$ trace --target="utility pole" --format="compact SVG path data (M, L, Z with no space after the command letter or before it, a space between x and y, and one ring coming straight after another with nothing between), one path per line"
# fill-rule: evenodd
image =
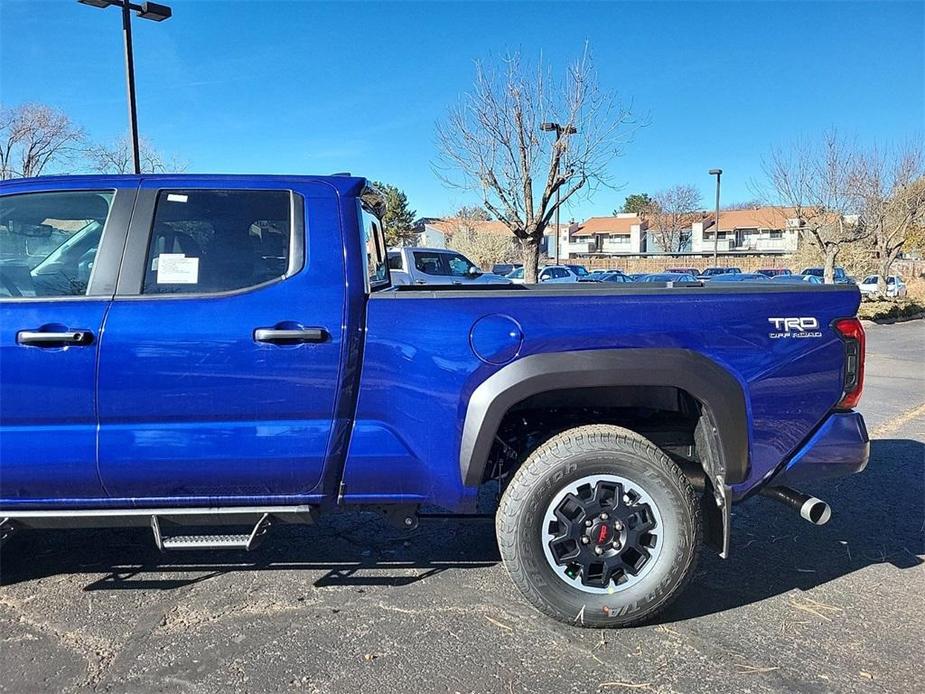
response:
M561 138L563 133L570 135L577 133L577 129L573 126L561 126L560 124L552 122L543 122L540 127L541 131L548 132L555 132L557 144ZM559 265L560 249L560 194L561 186L557 186L556 191L555 227L556 233L555 235L556 243L555 265ZM556 165L556 172L557 178L559 173L559 161L557 158Z
M123 31L129 123L129 133L131 142L133 163L133 171L136 175L141 173L140 168L140 153L137 122L137 115L135 91L134 66L131 24L131 11L135 11L140 18L160 22L172 17L172 11L170 7L151 2L143 2L139 5L125 0L78 0L80 3L99 8L106 8L110 6L121 7Z
M720 181L723 170L717 168L709 170L709 175L716 175L716 198L715 209L714 232L713 264L715 267L717 263L718 249L720 210Z

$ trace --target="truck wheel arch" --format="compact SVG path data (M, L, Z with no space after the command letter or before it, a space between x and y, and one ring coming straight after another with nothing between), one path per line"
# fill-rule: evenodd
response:
M460 473L464 486L478 486L481 482L499 426L508 411L518 403L532 396L549 391L606 386L669 386L685 391L700 403L715 435L711 443L713 460L706 471L716 487L746 479L748 466L748 423L745 395L739 382L729 371L710 359L690 350L671 348L627 348L546 353L523 357L500 369L477 386L469 399L461 437L459 459Z

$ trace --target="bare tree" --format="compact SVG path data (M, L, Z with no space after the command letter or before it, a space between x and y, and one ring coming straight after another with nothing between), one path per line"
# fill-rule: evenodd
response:
M489 229L499 223L484 219L484 209L463 207L455 218L443 220L448 247L458 251L473 261L482 269L490 269L493 264L511 262L517 255L520 248L520 242L508 234Z
M83 131L71 121L67 115L51 107L39 104L29 103L10 108L0 107L0 180L18 177L31 177L41 175L51 164L59 164L69 161L76 151L83 138Z
M495 263L507 263L513 261L518 255L516 248L519 244L507 233L500 234L495 232L482 230L476 227L462 227L453 233L448 241L448 247L458 251L467 257L483 270L489 270Z
M878 260L878 294L883 297L887 296L887 285L891 266L905 246L911 234L925 222L925 171L922 148L918 144L884 151L875 147L860 156L857 160L852 179L853 188L858 200L859 213L859 224L872 236Z
M747 200L729 203L722 206L722 211L731 211L755 209L762 206L762 202L757 199L752 200Z
M480 192L484 207L522 243L526 282L536 282L540 245L545 230L557 209L584 188L585 192L606 181L606 166L619 154L625 127L630 121L628 109L618 103L614 94L600 90L588 51L568 69L565 80L555 82L546 65L526 66L515 53L499 65L476 64L475 86L437 127L438 158L434 170L449 185ZM542 123L554 123L560 126L555 138L540 131Z
M858 156L854 149L846 145L835 132L825 133L821 143L798 142L788 149L775 149L763 164L773 196L779 204L791 208L787 213L798 220L803 238L816 246L824 258L824 281L830 284L834 282L835 261L841 249L847 244L856 242L868 236L869 232L854 221L852 213L855 209L856 198L852 192L853 174Z
M642 216L648 221L649 231L655 238L662 250L668 252L682 252L686 240L685 231L690 229L692 223L700 218L701 195L693 185L676 185L655 194L649 204L642 209Z
M128 135L108 144L92 144L85 149L85 155L90 170L99 173L126 174L133 173L132 146ZM140 169L145 173L166 173L181 172L185 170L185 165L172 157L164 157L146 138L139 138Z
M455 216L458 218L463 218L478 221L487 221L491 220L491 215L484 207L478 206L469 206L463 205L457 212Z

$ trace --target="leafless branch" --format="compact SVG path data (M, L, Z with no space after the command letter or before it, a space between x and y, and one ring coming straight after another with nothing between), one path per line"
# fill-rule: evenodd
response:
M676 185L658 192L654 195L650 204L646 206L642 213L648 222L648 230L655 238L662 250L669 252L678 252L683 250L685 239L685 230L689 230L692 223L700 218L701 195L693 185Z
M83 139L83 131L73 123L67 115L51 107L39 104L23 104L12 108L0 107L0 179L38 176L53 164L67 166L75 156Z
M479 192L484 207L507 226L513 235L523 241L526 281L535 281L541 239L557 208L574 196L608 180L608 165L619 153L633 122L628 108L621 104L613 93L600 90L588 49L569 67L563 80L555 80L549 67L541 62L534 66L524 64L516 53L497 64L477 62L474 86L437 126L438 158L434 165L435 172L447 185ZM561 127L557 138L541 132L541 123L556 123Z

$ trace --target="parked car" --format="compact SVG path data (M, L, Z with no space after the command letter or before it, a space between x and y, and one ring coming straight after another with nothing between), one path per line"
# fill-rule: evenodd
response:
M888 278L886 294L888 298L904 298L907 294L907 288L905 283L899 275L890 275ZM862 296L869 297L878 293L878 275L868 275L858 286Z
M843 267L834 267L834 284L854 284L853 280L847 273ZM804 268L800 274L817 276L824 281L824 268L820 267L810 267L808 268Z
M771 281L780 282L802 283L811 284L824 284L820 277L813 275L797 275L789 274L787 275L777 275L770 278Z
M418 247L407 247L388 251L388 263L391 270L401 272L401 284L433 285L448 284L510 284L510 279L482 271L466 257L454 250Z
M689 274L695 277L701 274L700 271L695 268L669 268L665 270L666 273L677 274Z
M550 283L554 284L563 283L577 283L579 280L578 276L567 266L546 266L538 269L538 274L537 278L540 283ZM520 267L510 273L505 278L516 284L525 284L524 268Z
M789 276L793 274L791 270L786 268L766 268L764 269L760 269L756 271L759 274L761 274L771 278L779 276Z
M701 280L709 280L719 275L728 274L736 274L741 273L741 269L737 267L707 267L697 278Z
M765 282L770 281L768 277L762 274L754 273L725 273L711 277L711 282Z
M524 277L525 272L522 266L513 270L505 276L510 281L515 284L522 284L525 282Z
M564 283L575 283L581 281L581 277L573 268L573 266L561 265L550 265L540 269L538 273L538 282L543 283L557 284ZM587 277L587 271L585 271L585 277Z
M829 519L829 505L792 487L861 471L869 458L869 439L857 405L863 385L864 330L855 316L861 299L855 288L765 287L746 292L719 282L678 288L636 284L579 290L470 283L393 286L381 217L386 199L362 178L347 176L53 176L0 182L0 417L0 541L25 528L141 526L161 550L251 550L280 523L305 522L330 511L380 510L401 528L413 529L432 507L463 517L476 512L483 485L501 493L494 525L500 554L516 586L537 609L572 626L630 626L656 618L691 580L701 543L729 555L735 505L765 494L816 525ZM423 270L410 249L408 270L438 277L441 264L465 278L471 264L425 248ZM776 518L763 506L748 518L751 530L777 527ZM36 248L52 232L67 240ZM32 551L29 544L11 543L3 551ZM808 553L800 566L824 561Z
M518 268L523 268L523 263L499 263L492 265L491 273L500 276L506 276Z
M600 269L589 272L588 279L595 281L600 281L603 276L616 272L620 272L622 275L622 271L615 269Z
M599 278L597 282L622 283L632 282L632 279L623 273L618 271L607 273Z
M590 273L585 266L577 264L562 264L566 267L577 277L579 282L584 282L595 281L590 277Z
M638 281L650 283L653 282L697 282L698 280L695 276L688 273L654 273L644 275L638 279Z

